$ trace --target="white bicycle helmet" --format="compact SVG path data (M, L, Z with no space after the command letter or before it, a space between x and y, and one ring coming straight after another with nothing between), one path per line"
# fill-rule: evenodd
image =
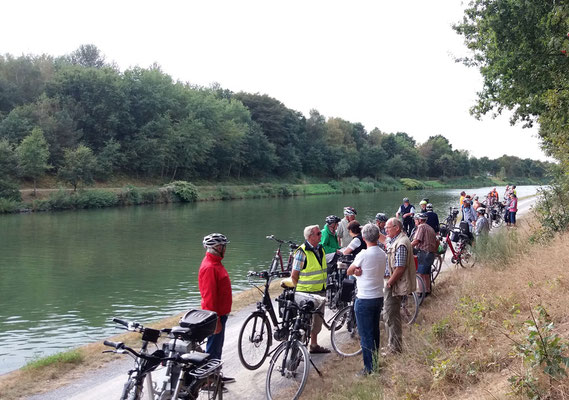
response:
M344 207L344 212L343 212L345 216L351 215L353 216L357 215L357 214L356 210L352 207Z
M214 247L218 245L226 245L230 243L226 236L220 233L213 233L204 237L203 241L203 245L205 249Z

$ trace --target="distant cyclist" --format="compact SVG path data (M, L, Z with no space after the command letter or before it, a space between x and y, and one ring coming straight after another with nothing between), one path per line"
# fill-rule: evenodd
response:
M331 216L326 217L326 224L322 231L322 235L320 243L326 254L326 259L328 263L332 262L337 253L340 248L336 232L338 224L341 220L340 218L334 215L329 215Z
M481 207L480 206L477 210L478 215L475 229L475 233L476 237L488 234L490 230L490 225L488 220L485 216L485 212L486 212L485 208Z
M415 213L415 209L414 206L410 204L409 198L403 198L403 203L400 207L396 214L396 217L401 217L403 220L403 230L407 236L410 236L413 229L415 225L413 217Z
M426 207L427 212L426 210L427 219L426 223L433 228L434 232L438 234L440 229L440 225L439 221L438 214L434 212L432 203L428 203Z
M363 239L361 231L361 227L358 221L354 219L348 226L348 230L352 239L348 246L344 249L343 254L345 255L352 254L355 258L355 256L368 247Z
M512 226L511 225L515 226L516 224L516 215L518 208L518 201L517 196L514 192L510 195L511 199L508 210L509 212L509 221L508 226Z
M377 213L375 217L375 223L379 230L378 246L383 250L386 251L385 244L386 239L387 237L387 233L385 229L385 226L388 219L386 215L383 213Z
M349 234L348 229L348 224L356 218L357 212L353 207L344 207L344 217L339 223L337 230L337 235L340 247L345 247L351 242L352 238Z

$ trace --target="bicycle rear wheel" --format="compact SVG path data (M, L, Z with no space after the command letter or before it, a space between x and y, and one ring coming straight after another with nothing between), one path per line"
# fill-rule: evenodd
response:
M331 342L332 346L337 353L342 356L347 357L356 355L362 352L360 340L360 336L358 332L353 304L346 307L337 314L331 325Z
M422 278L417 274L416 277L417 286L415 294L416 293L417 295L419 300L419 304L420 306L423 302L426 295L426 289L425 284Z
M271 360L266 379L266 395L269 400L278 399L298 399L305 387L309 372L309 367L310 359L306 347L297 340L282 343L276 351Z
M403 296L400 312L401 318L403 322L410 325L414 323L418 315L419 309L419 299L416 293L414 291L411 295Z
M431 268L431 281L433 284L441 271L444 258L444 254L439 254L435 259Z
M463 246L459 255L459 261L460 265L464 268L471 268L475 265L476 261L476 257L475 253L474 253L471 245L467 243L466 242Z
M223 390L222 377L220 372L216 372L200 380L197 386L197 393L194 393L194 398L197 400L222 400L223 396Z
M250 370L256 370L263 364L268 354L270 345L272 332L271 327L266 315L256 312L247 317L243 324L238 337L238 352L239 358L243 366Z

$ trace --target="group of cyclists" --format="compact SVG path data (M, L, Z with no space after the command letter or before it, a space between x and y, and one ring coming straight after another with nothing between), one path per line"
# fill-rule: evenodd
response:
M385 354L398 353L402 349L401 319L399 312L402 298L417 290L416 273L423 279L428 294L430 290L430 272L434 257L441 248L438 235L440 227L439 218L428 199L422 199L417 211L408 198L404 198L394 217L390 218L384 213L377 213L373 221L363 226L356 220L357 210L347 205L343 210L343 218L333 215L327 216L322 230L318 225L310 225L304 228L304 243L297 248L294 254L290 278L298 296L305 294L317 300L317 307L322 312L314 314L309 353L327 353L331 351L318 343L318 334L322 325L329 265L336 264L339 256L351 255L353 259L347 269L348 279L356 279L358 287L354 307L361 343L364 367L358 374L363 375L372 373L372 361L379 351L379 320L382 309L389 338ZM212 234L205 237L203 243L207 251L199 272L199 286L202 297L202 308L218 312L219 320L214 334L208 340L208 350L220 358L224 337L225 325L231 304L227 299L230 295L230 284L228 275L221 263L228 241L222 234ZM492 190L481 203L477 195L471 196L461 193L460 204L463 221L467 221L472 236L485 234L491 229L486 210L501 204L505 211L504 218L510 224L515 224L517 201L515 185L507 189L505 202L500 202L496 189ZM233 378L225 378L226 383L232 382Z

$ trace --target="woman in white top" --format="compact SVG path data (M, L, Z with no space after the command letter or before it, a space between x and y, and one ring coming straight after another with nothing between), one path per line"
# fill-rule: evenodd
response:
M386 263L386 254L377 244L379 236L379 230L376 225L369 223L362 228L362 236L367 246L367 250L362 250L356 257L353 263L347 270L347 274L356 276L358 290L354 307L356 316L356 320L361 343L364 367L360 374L370 374L374 368L373 362L378 353L380 335L379 328L380 316L383 305L383 293L384 275Z

